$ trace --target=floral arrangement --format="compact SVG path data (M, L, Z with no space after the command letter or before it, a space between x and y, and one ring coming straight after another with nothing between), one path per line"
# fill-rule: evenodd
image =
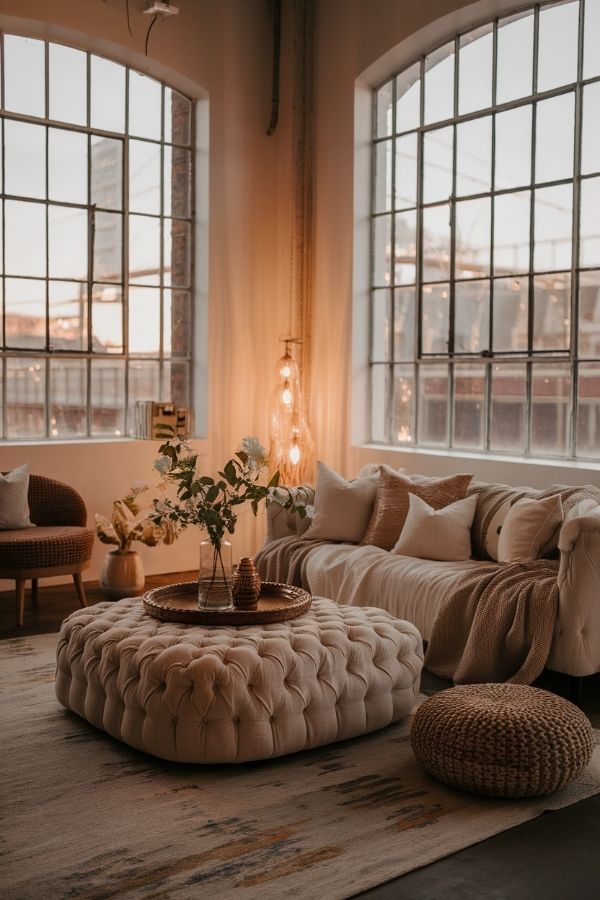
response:
M95 514L96 531L99 538L103 543L116 545L122 553L128 551L133 542L138 541L148 546L155 546L162 542L168 546L177 539L179 529L176 521L168 519L158 522L152 517L153 505L142 506L138 499L141 494L147 491L153 486L147 483L137 482L132 485L128 494L124 497L114 501L111 520L100 514Z

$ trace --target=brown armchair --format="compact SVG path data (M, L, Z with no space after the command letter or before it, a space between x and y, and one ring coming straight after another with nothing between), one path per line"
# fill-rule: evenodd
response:
M38 578L72 573L80 605L85 606L86 600L81 573L90 563L94 540L94 531L85 527L87 520L87 511L83 500L76 490L61 482L43 476L31 474L28 495L31 521L38 527L0 531L0 578L14 579L16 583L17 624L22 627L24 615L25 583L30 578L32 582L32 598L36 598Z

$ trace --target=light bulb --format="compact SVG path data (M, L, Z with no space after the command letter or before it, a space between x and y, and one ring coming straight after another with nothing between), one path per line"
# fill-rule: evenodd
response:
M281 399L283 403L286 407L291 407L293 398L292 392L287 386L282 392Z
M290 378L291 374L291 369L289 365L290 364L285 363L280 369L280 373L281 377L286 379Z
M296 465L299 463L301 455L300 447L295 444L289 449L289 459L292 464Z

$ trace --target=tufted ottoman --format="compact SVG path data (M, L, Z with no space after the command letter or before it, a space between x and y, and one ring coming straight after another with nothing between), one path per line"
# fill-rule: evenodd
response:
M379 609L346 607L316 597L308 613L289 622L241 627L202 627L160 621L147 615L139 599L132 598L113 603L102 603L73 613L62 624L57 651L56 695L62 704L97 727L133 747L164 759L189 763L233 763L274 757L354 737L383 727L407 715L415 702L422 665L422 640L415 627Z

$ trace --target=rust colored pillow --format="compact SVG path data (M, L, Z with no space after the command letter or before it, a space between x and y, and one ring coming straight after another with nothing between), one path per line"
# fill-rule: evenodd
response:
M375 545L387 550L392 549L398 540L406 519L409 507L409 494L412 493L419 497L435 510L440 509L465 497L473 474L462 474L441 478L431 483L417 484L394 472L386 466L382 466L374 508L366 531L363 537L362 543Z

